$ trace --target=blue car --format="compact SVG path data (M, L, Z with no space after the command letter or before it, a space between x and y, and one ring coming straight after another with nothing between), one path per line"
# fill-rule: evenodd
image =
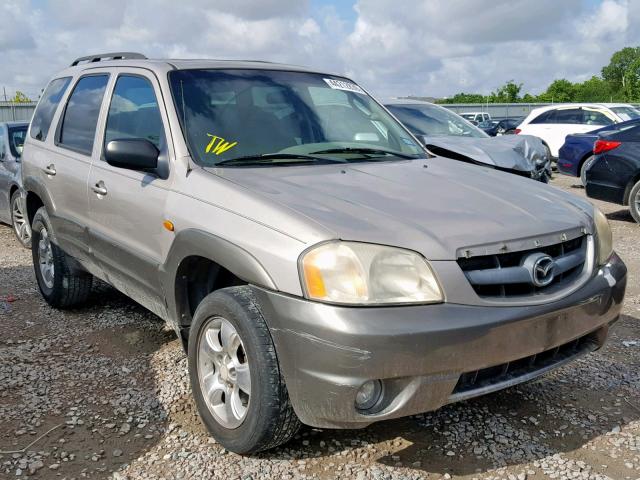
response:
M586 186L586 172L597 158L593 154L594 143L599 138L599 134L610 131L617 130L626 126L632 126L640 123L640 119L634 119L625 122L609 125L587 133L581 133L566 135L565 142L559 151L559 156L557 166L559 172L571 176L580 177L583 186Z

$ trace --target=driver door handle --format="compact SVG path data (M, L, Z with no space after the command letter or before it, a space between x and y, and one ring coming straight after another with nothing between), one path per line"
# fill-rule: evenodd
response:
M43 168L43 170L46 174L50 176L55 176L56 174L55 164L51 164Z
M91 187L94 192L98 195L103 195L101 196L107 195L108 191L103 181L100 181Z

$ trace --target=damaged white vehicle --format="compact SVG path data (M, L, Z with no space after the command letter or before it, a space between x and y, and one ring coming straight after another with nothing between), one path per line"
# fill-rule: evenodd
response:
M445 108L427 102L405 99L396 99L385 102L385 106L424 144L431 153L440 156L472 163L484 164L500 170L531 178L546 183L551 179L551 161L548 150L539 138L527 135L492 137L460 116Z

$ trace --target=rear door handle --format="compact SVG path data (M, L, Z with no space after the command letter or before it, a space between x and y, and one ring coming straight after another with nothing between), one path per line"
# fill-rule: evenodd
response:
M97 194L102 196L107 195L108 191L103 181L100 181L91 187L93 191Z
M56 174L55 164L51 164L43 168L43 170L46 174L50 176L55 176Z

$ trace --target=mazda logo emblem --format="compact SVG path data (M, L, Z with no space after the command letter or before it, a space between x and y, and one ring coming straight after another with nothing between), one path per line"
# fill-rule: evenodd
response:
M527 270L529 272L532 284L537 287L544 287L548 285L554 280L555 268L556 265L554 259L548 255L540 252L536 252L526 257L523 265Z

